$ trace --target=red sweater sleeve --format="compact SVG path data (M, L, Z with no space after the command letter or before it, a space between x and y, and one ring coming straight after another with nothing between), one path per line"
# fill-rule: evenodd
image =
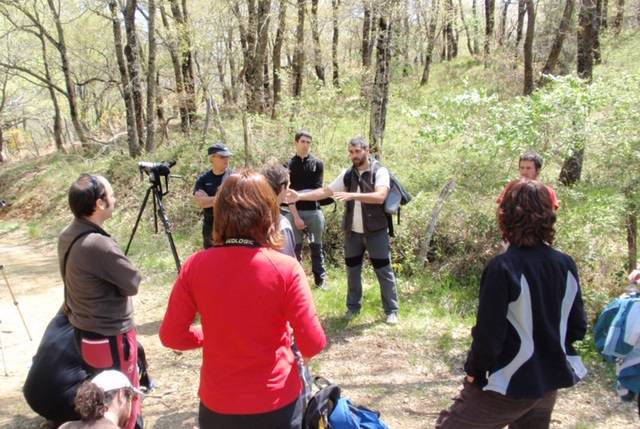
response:
M321 352L326 344L326 337L317 315L308 283L304 272L299 264L295 264L291 272L291 276L287 285L285 314L293 329L296 343L304 357L312 357Z
M165 314L160 328L159 335L162 344L166 347L178 350L187 350L202 347L204 341L204 337L202 327L192 325L197 312L197 308L189 287L188 276L190 266L189 261L186 262L173 288Z

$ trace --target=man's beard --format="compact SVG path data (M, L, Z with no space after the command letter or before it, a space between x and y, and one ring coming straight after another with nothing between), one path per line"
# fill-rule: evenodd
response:
M352 164L353 162L354 167L358 168L362 166L365 162L366 161L366 157L364 157L360 158L352 159Z

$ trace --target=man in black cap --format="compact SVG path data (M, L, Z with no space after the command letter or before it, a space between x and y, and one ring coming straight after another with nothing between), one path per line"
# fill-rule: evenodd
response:
M230 157L233 155L224 144L216 143L208 148L208 158L212 168L199 176L195 184L193 195L197 206L203 209L203 246L205 249L213 246L212 239L213 226L214 220L213 216L214 198L218 189L223 182L231 173L229 166Z

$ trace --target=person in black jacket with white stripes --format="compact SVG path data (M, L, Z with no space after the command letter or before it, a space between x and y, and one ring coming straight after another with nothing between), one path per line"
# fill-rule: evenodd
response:
M541 182L526 180L512 181L506 189L498 210L498 222L504 238L511 244L506 252L492 259L486 266L482 276L476 325L472 329L473 341L464 367L466 374L462 390L452 406L440 414L435 428L497 428L502 427L535 429L549 427L558 389L572 386L585 376L587 372L573 346L574 342L583 338L587 328L576 265L571 257L552 248L556 216L549 191Z

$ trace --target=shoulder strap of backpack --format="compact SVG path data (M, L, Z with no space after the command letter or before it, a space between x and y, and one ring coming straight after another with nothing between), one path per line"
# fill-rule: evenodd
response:
M70 251L75 243L81 238L89 234L93 233L97 233L103 235L103 233L96 229L91 230L83 231L74 238L71 242L64 256L63 260L63 264L61 274L63 280L64 290L64 299L63 308L66 315L70 314L70 309L67 304L67 299L68 291L66 279L66 269L68 258Z
M351 184L352 177L354 173L355 167L352 166L345 171L343 178L343 183L346 190L349 191Z

